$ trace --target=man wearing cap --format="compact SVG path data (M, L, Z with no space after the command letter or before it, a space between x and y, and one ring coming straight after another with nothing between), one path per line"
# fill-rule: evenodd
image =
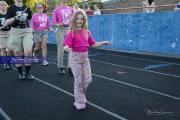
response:
M64 67L64 63L63 59L64 53L63 45L64 41L64 38L68 29L69 29L70 24L72 15L73 15L73 11L74 12L72 7L68 6L67 3L68 0L61 0L60 5L54 9L52 19L52 25L56 27L57 29L55 36L56 36L57 46L57 55L58 71L59 69L58 73L61 75L65 74L66 73ZM71 73L71 70L69 65L68 63L69 73Z

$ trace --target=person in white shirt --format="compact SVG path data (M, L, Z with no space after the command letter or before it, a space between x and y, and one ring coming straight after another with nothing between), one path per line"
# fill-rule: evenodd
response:
M155 11L155 4L154 0L145 0L142 2L143 8L143 12L151 13Z
M101 13L101 12L97 5L94 5L94 10L93 15L100 15Z
M176 11L180 10L180 3L179 1L174 9Z

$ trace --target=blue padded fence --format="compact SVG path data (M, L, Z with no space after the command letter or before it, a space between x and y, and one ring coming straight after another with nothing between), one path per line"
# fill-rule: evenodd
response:
M171 54L176 55L180 54L180 22L179 24L180 18L180 11L176 11L178 12L166 12L144 13L139 13L117 14L111 14L96 16L89 16L89 29L96 40L96 41L107 40L111 41L112 45L110 46L104 47L102 47L106 49L121 50L137 52L150 52L156 53ZM50 38L49 43L56 43L54 37L50 32L49 36Z

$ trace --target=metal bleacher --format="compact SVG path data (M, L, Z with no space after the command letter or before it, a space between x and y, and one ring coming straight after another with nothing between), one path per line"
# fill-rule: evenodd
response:
M116 1L108 2L103 4L102 12L106 14L111 13L120 13L135 12L142 12L142 1L144 0L118 0ZM179 1L177 0L154 0L156 5L156 10L154 11L170 11L174 10L175 4Z

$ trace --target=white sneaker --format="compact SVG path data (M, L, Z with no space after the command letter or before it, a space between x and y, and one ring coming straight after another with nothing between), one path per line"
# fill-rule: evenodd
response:
M4 70L6 70L10 69L9 65L8 64L4 64Z
M48 65L48 61L47 60L43 60L43 66L47 66Z
M86 109L86 105L84 104L74 103L73 106L78 110L82 110Z

